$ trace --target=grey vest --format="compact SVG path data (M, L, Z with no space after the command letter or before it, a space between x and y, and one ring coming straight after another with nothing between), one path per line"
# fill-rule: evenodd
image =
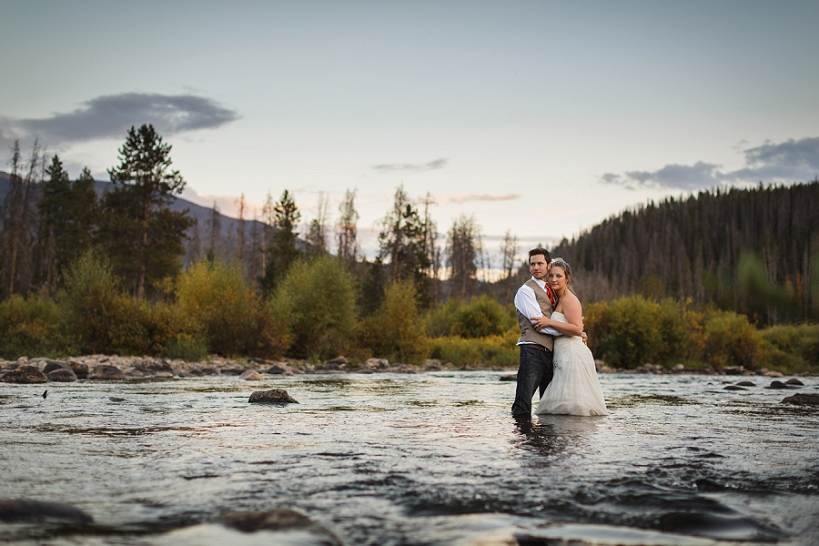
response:
M521 333L518 343L534 343L545 347L551 351L553 348L554 340L553 336L541 333L535 330L528 318L516 310L517 318ZM547 318L551 316L552 310L551 303L545 290L538 285L534 279L530 279L524 284L533 289L535 296L543 314Z

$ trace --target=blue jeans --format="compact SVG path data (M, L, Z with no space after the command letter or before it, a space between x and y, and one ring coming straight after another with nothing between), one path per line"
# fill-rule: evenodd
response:
M532 410L532 398L536 390L540 390L541 397L553 376L553 353L539 346L533 345L520 345L520 358L517 376L517 384L515 400L512 407L512 415L517 416L523 416L530 417Z

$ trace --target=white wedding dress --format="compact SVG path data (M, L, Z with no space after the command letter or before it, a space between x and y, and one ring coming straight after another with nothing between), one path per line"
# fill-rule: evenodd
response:
M553 355L554 371L553 379L547 387L535 411L536 414L562 414L588 416L608 414L591 351L578 336L563 335L555 338ZM552 319L563 322L568 322L563 314L555 312L551 314Z

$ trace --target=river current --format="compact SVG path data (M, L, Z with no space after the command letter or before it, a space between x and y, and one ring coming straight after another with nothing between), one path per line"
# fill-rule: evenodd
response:
M300 510L347 545L412 545L693 544L819 544L819 409L779 403L791 393L819 393L818 377L801 378L806 386L790 391L766 389L770 378L750 377L756 386L740 392L722 389L738 379L725 376L608 374L599 376L611 415L604 417L545 416L520 424L509 415L515 384L500 380L502 373L474 371L413 374L358 374L274 376L253 383L226 376L151 382L0 385L0 498L21 498L70 503L93 516L93 524L0 523L0 541L16 544L317 544L322 541L306 532L242 533L214 523L227 511L284 508ZM284 406L248 404L251 391L281 387L301 403Z

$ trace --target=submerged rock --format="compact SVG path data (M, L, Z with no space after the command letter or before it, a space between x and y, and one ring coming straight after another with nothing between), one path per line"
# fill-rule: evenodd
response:
M271 390L259 391L254 391L250 396L249 403L287 404L288 403L299 403L289 395L285 389L272 389Z
M516 381L517 379L517 374L506 374L508 375L503 375L499 377L500 381Z
M783 403L798 405L811 405L815 406L819 405L819 394L807 393L800 393L785 398L780 402Z
M240 379L248 381L262 381L263 377L255 370L247 370L240 375Z
M36 367L28 365L22 365L13 370L6 373L0 378L3 382L10 383L24 384L43 383L48 381L47 376Z
M755 383L745 380L747 381L741 381L736 383L737 386L750 387L755 387L756 385Z
M297 511L285 508L277 508L263 512L243 511L228 512L218 521L225 526L247 533L262 531L302 531L316 535L320 540L320 544L336 546L342 546L340 540L330 531L307 516Z
M122 371L118 367L110 365L99 365L94 368L92 372L88 377L88 379L95 380L123 380L125 377Z
M49 520L60 520L81 523L93 523L93 518L83 511L71 505L63 503L20 499L0 499L0 521L7 522L27 522Z
M748 390L745 387L737 385L728 385L724 387L724 390L737 391L744 391Z
M771 382L771 384L766 388L773 389L786 389L789 387L782 382L776 380Z
M795 378L791 378L786 381L785 382L786 385L793 386L804 386L804 383L799 380Z

